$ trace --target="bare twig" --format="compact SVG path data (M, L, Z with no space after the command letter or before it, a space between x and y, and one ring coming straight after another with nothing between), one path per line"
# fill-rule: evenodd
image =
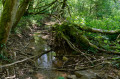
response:
M17 76L13 75L15 76L5 77L5 79L13 79Z
M21 60L8 64L0 66L0 68L8 67L16 64L21 63L33 58L38 57L36 58L40 57L45 54L49 53L51 50L47 51L45 51L45 52L34 56L28 57L30 58L26 58L22 60Z

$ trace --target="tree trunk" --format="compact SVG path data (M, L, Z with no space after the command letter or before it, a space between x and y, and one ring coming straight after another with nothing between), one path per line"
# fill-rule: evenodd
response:
M2 0L2 1L3 6L6 0Z
M11 28L13 24L17 10L18 6L19 0L6 0L4 4L3 9L0 20L0 52L2 50L6 43L10 33Z
M7 41L12 27L15 27L24 13L28 4L30 1L31 0L22 0L24 1L20 4L21 1L19 0L7 0L4 2L3 9L0 20L0 53L1 51L4 47Z
M15 22L13 24L12 29L14 30L16 27L21 18L24 14L24 11L25 13L27 6L28 8L28 5L31 0L23 0L20 5L20 6L17 11L17 13L15 17Z

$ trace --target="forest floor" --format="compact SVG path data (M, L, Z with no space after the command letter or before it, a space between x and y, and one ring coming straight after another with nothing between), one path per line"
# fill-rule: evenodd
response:
M103 54L98 53L100 54L96 54L88 56L91 59L92 63L85 58L84 56L78 55L67 55L63 58L67 59L65 61L61 60L54 60L59 62L53 62L56 68L55 70L64 71L64 75L62 72L62 77L66 78L68 77L72 79L93 79L93 77L95 77L94 79L119 79L120 77L120 72L119 68L117 68L110 62L114 62L113 63L115 62L111 59L113 55ZM36 33L40 35L41 36L40 34L42 34L42 38L46 40L44 41L47 41L47 44L51 43L52 37L48 28L46 29L43 28L45 27L40 27L34 24L30 27L30 28L26 30L22 29L20 34L11 34L8 41L7 46L5 51L9 53L10 61L5 59L3 59L3 64L8 63L19 61L30 57L36 55L35 51L39 51L40 48L38 48L42 45L39 44L45 44L43 43L37 44L37 45L41 45L39 47L36 47L36 44L33 44L33 43L35 40L35 35ZM0 74L1 78L10 77L22 79L48 79L41 74L36 74L36 72L34 71L38 70L37 66L36 65L36 61L38 61L34 58L35 59L30 59L24 62L19 63L3 68L3 72ZM32 77L29 78L26 76L30 74L33 74ZM49 25L49 23L44 23L47 24ZM10 76L11 71L12 73ZM67 74L65 74L66 71ZM80 78L77 78L78 76ZM11 70L12 67L12 71ZM76 75L77 77L75 77ZM54 22L53 23L54 25ZM53 70L54 72L54 69ZM5 75L6 74L8 75Z

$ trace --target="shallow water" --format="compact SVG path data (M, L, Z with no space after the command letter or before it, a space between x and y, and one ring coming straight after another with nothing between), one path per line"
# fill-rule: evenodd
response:
M45 54L39 58L38 57L37 63L39 67L37 71L35 71L35 74L31 74L30 76L32 77L28 77L25 79L59 79L59 77L64 77L68 74L64 72L61 72L53 69L55 68L53 63L52 63L54 59L55 61L55 56L54 58L55 54L55 52L51 51L53 52L51 52L47 54ZM34 44L36 49L34 50L36 50L35 53L37 52L46 51L50 50L50 47L49 47L44 39L42 39L42 35L40 35L40 31L39 33L35 33L34 35L35 41L33 44Z
M63 76L68 74L66 74L66 73L54 70L53 71L54 66L52 62L55 58L54 55L56 53L52 52L51 53L43 55L42 57L38 59L38 62L40 68L42 68L38 70L37 74L42 74L44 77L43 79L58 79L58 78ZM40 77L38 75L36 76Z

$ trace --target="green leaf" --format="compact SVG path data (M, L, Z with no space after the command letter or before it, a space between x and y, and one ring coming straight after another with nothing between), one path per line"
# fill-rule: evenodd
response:
M107 43L109 41L105 40L104 39L104 43Z

